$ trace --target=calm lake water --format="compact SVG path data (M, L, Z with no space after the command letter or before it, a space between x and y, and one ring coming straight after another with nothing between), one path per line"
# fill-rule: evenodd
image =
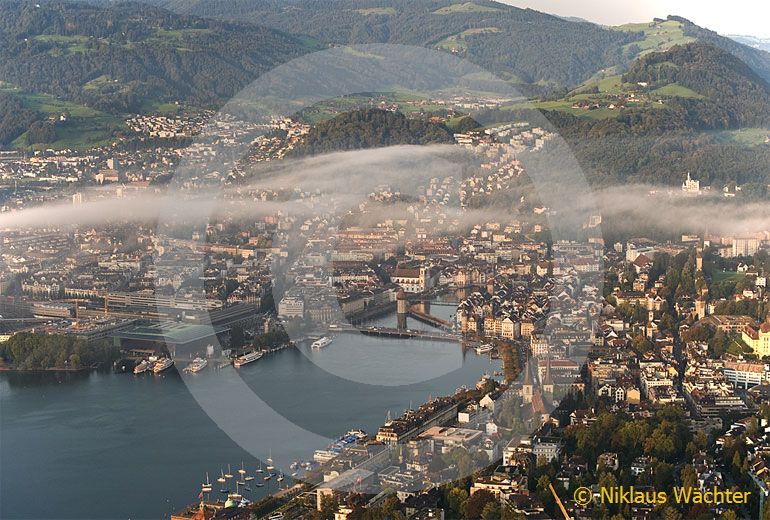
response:
M386 340L357 335L339 335L328 348L315 352L305 347L281 351L237 370L230 367L218 371L211 366L199 374L181 376L172 370L162 374L0 374L0 518L94 518L166 518L173 511L196 500L207 471L216 491L220 487L214 480L230 463L233 473L243 465L251 473L262 459L272 455L277 467L288 473L291 460L312 459L312 452L353 427L374 433L390 411L395 417L411 404L419 405L429 397L453 393L458 386L474 384L483 373L500 369L498 362L471 352L463 354L458 343ZM266 487L254 491L253 499L277 487L274 478ZM393 316L375 320L382 325L393 326ZM449 314L447 308L431 309L435 315ZM411 328L424 328L410 320Z

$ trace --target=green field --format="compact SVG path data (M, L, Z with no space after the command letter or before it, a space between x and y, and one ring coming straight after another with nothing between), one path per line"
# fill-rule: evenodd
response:
M394 15L398 13L394 8L390 7L378 7L376 8L370 8L360 9L354 10L358 13L364 16L375 15Z
M695 41L695 39L684 34L682 23L671 20L661 22L635 23L618 26L611 29L628 32L644 32L644 39L630 43L625 46L625 50L638 47L639 51L637 55L640 56L652 52L665 50L675 45L689 43Z
M551 110L565 112L581 118L596 120L615 117L621 112L618 110L612 110L604 106L599 108L590 110L578 108L573 108L574 102L579 99L585 99L588 97L583 95L579 95L569 99L552 101L538 101L518 103L502 107L510 110L534 108L541 110Z
M733 143L754 146L765 144L768 144L768 139L770 139L770 128L742 128L742 129L723 131L717 132L715 135L720 142L727 143Z
M458 34L446 38L437 44L436 48L444 50L460 49L467 50L467 37L478 35L499 33L500 29L496 27L485 27L483 28L474 28L466 30Z
M56 98L46 94L26 92L17 87L5 83L0 86L0 90L12 93L22 101L24 107L35 112L46 115L55 115L67 112L72 117L88 118L105 114L88 107Z
M22 101L23 107L42 116L59 116L63 114L67 114L67 121L58 122L56 128L56 142L35 144L32 149L47 149L45 148L83 150L97 146L102 146L114 142L113 131L125 129L123 118L118 115L110 114L71 102L59 99L47 94L35 93L29 93L6 83L0 84L0 90L12 93ZM30 148L26 143L26 132L16 138L13 142L13 146L22 149Z
M111 131L120 129L123 124L122 120L113 116L107 115L103 117L78 120L72 120L65 126L56 128L56 141L49 143L39 143L28 147L26 140L26 132L13 141L12 145L17 148L38 150L47 149L71 149L81 151L96 147L106 146L115 141Z
M622 81L622 75L618 74L608 76L598 81L597 84L599 91L603 93L621 93L624 89L624 84Z
M651 94L657 95L663 97L677 97L701 99L705 97L692 90L676 83L672 83L651 91Z
M744 343L738 338L736 337L731 340L726 349L726 353L736 356L744 355L743 356L755 357L753 349Z
M56 46L47 52L52 55L60 55L64 54L69 55L86 53L91 50L85 45L89 41L89 37L81 35L66 36L64 35L37 35L32 39L39 41L48 43Z
M500 10L492 7L478 5L472 2L467 2L465 3L453 4L439 9L433 12L435 14L443 15L459 13L477 13L496 12Z
M102 75L90 81L83 85L83 90L100 90L104 87L113 85L118 82L118 81L106 75Z
M737 282L745 278L745 274L731 271L726 271L716 270L712 272L712 281L715 283L726 281L730 281Z

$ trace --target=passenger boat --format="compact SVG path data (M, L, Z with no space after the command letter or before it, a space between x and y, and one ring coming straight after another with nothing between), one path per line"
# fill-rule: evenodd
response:
M254 351L249 353L248 353L235 359L234 363L233 363L235 367L240 367L258 360L264 355L261 351Z
M324 348L330 344L332 343L332 339L328 337L322 337L311 344L311 348L315 350L319 350Z
M169 358L163 358L158 360L153 367L153 372L157 374L162 372L170 368L174 365L174 361Z
M492 351L494 347L490 344L485 344L479 346L475 348L475 350L477 354L481 354L488 353Z
M135 374L139 374L144 372L150 369L150 364L147 360L142 360L141 362L134 367L133 372Z
M186 372L191 373L195 373L199 372L204 369L207 365L208 361L204 358L196 357L185 369Z

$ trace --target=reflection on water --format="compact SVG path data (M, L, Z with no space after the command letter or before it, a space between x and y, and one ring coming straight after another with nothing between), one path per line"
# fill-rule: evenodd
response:
M35 371L31 372L2 372L3 379L8 386L12 388L24 388L64 384L72 385L86 383L93 373L89 371L71 371L67 372L53 371ZM0 390L5 386L6 385L0 385Z

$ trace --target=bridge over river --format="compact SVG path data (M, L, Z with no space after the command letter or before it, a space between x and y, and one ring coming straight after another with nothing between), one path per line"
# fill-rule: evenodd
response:
M329 327L329 333L359 333L372 336L387 337L402 339L418 339L431 341L460 342L461 338L459 335L447 332L424 330L400 329L394 328L369 326L371 327L358 327L350 325L333 325Z

